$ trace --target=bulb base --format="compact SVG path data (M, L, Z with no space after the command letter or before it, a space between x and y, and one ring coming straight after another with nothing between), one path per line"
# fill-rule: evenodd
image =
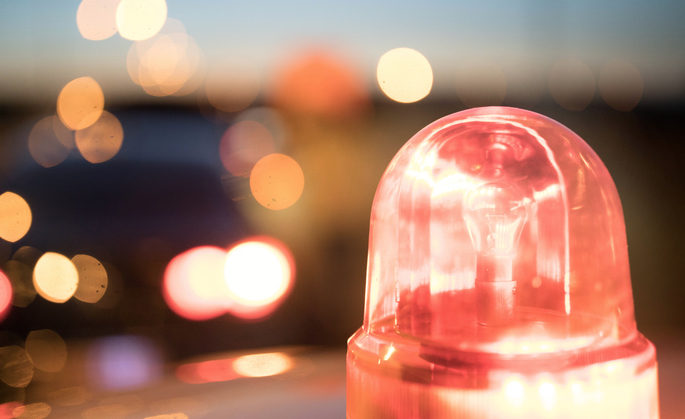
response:
M474 357L473 362L468 362L468 356L458 356L459 362L442 362L436 358L427 359L421 343L390 332L385 336L360 329L348 342L347 365L347 419L417 418L446 419L486 418L565 419L569 418L598 419L659 419L656 352L653 345L639 334L624 345L592 351L571 351L561 354L540 354L538 363L534 354L522 362L503 356L496 356L491 359ZM566 359L559 362L544 362L549 356Z

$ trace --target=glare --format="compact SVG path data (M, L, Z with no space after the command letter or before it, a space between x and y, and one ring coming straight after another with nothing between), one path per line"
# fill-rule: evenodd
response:
M538 392L539 397L543 407L547 410L552 410L556 406L557 400L557 393L555 385L549 382L544 382L539 385Z
M273 86L270 90L270 98L277 106L295 114L316 116L337 119L358 116L367 110L369 101L367 89L362 76L350 60L332 54L328 51L312 51L296 57L278 69Z
M73 263L66 257L57 253L47 252L37 261L33 275L33 282L37 293L47 300L56 303L63 303L73 296L78 286L78 273Z
M13 297L12 286L8 277L0 270L0 321L1 323L9 312Z
M575 111L580 111L584 109L589 105L593 98L595 93L595 79L591 70L588 65L578 59L570 58L565 58L557 61L553 66L550 72L549 79L549 89L552 96L559 105L567 109Z
M76 144L82 156L88 161L92 163L101 163L110 159L116 155L120 149L123 141L124 133L121 124L117 118L107 111L103 111L99 119L93 124L87 128L76 131L75 136Z
M77 289L74 296L78 300L89 303L96 303L103 297L107 289L108 279L106 270L102 264L96 259L87 255L76 255L71 260L77 270L79 281Z
M15 345L0 348L0 380L11 387L19 388L23 388L27 387L33 377L34 369L30 358L24 349Z
M276 151L274 141L270 132L264 125L258 122L249 120L245 120L236 123L227 129L221 139L219 147L219 155L223 165L233 176L249 177L251 171L255 164L263 157Z
M35 124L29 134L28 141L28 149L32 157L37 163L46 168L55 166L65 160L69 153L69 149L65 146L55 130L54 117L50 116L42 119Z
M418 101L428 95L431 90L433 82L433 73L429 62L422 54L415 50L408 48L397 48L386 53L380 58L377 69L377 80L382 91L391 99L403 103L409 103Z
M290 157L279 153L275 153L266 156L259 160L252 169L250 176L250 188L254 197L262 206L274 210L281 210L292 206L300 197L304 189L304 175L298 163Z
M255 354L242 356L236 359L233 363L233 368L235 372L244 377L263 377L281 374L291 369L293 364L289 356L282 353L267 353L263 354Z
M180 413L167 414L152 416L147 417L144 419L188 419L188 417L186 414L182 413L178 412Z
M48 372L58 372L64 367L67 356L67 348L63 339L55 332L47 329L30 332L26 339L25 346L26 350L34 364L35 368Z
M141 336L126 335L110 336L100 339L93 344L89 352L89 358L90 366L88 370L92 382L103 389L112 390L132 389L146 385L160 377L161 373L161 358L159 352L153 342Z
M206 246L191 249L177 256L169 262L164 275L163 292L167 305L178 315L192 320L205 320L216 317L224 313L226 308L228 291L223 280L223 271L226 258L226 251L220 248Z
M78 30L85 39L94 40L103 40L109 38L117 32L116 19L116 10L121 0L82 0L77 10L76 19Z
M210 104L220 111L229 112L235 112L240 111L248 107L257 97L259 93L261 83L258 69L251 63L245 60L226 60L218 63L210 68L207 74L205 82L205 94Z
M167 5L165 0L121 0L116 12L116 23L119 33L123 38L136 41L150 38L159 32L166 20L167 16Z
M21 239L29 231L32 221L32 215L31 210L27 202L20 196L12 192L5 192L0 197L0 238L10 242L15 242Z
M98 83L93 79L89 77L82 77L74 80L65 85L60 92L57 101L57 112L61 120L66 127L72 130L77 130L86 128L94 123L99 119L104 107L104 95Z
M507 381L504 387L505 398L507 402L511 405L515 407L521 407L525 401L525 390L524 386L521 381L518 377L514 377Z
M292 258L283 245L272 240L273 244L258 240L242 242L229 250L226 260L224 272L224 278L230 295L236 306L232 309L235 314L242 317L262 317L274 309L274 305L281 300L290 289L294 271L292 264Z
M643 90L643 81L639 70L632 64L624 60L614 59L605 64L599 74L599 89L602 96L607 103L617 110L627 112L633 109L639 102L642 96Z
M507 84L505 75L501 68L493 63L482 61L478 61L469 64L457 72L456 83L456 87L458 95L461 100L467 107L496 106L501 104L505 97L507 89Z

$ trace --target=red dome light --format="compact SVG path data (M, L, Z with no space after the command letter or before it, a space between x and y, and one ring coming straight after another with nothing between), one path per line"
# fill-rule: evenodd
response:
M349 340L347 364L347 418L398 418L659 418L655 347L636 330L622 207L614 183L600 159L581 138L559 123L529 111L500 107L471 109L442 118L420 131L397 153L380 181L372 209L364 326Z

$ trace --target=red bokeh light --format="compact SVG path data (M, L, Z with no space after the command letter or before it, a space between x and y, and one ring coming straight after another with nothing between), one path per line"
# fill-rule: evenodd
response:
M268 237L261 236L248 239L238 243L230 249L226 259L224 274L227 287L232 304L229 309L232 314L243 319L257 319L265 317L274 311L282 302L286 298L292 287L295 274L295 266L293 258L288 248L278 240Z
M0 322L4 319L8 313L10 309L12 298L12 287L10 282L7 276L4 272L0 271Z
M361 78L349 63L329 53L316 51L302 56L285 65L277 76L271 96L272 101L277 105L294 113L305 114L334 118L344 118L356 116L368 108L368 94L365 86Z
M176 314L191 320L207 320L219 316L225 312L227 299L226 288L223 278L223 269L226 257L226 250L216 247L204 246L191 249L177 256L169 262L164 276L163 295L168 305Z

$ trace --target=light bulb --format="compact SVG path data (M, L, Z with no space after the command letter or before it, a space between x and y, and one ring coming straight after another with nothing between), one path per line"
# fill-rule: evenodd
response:
M513 262L516 255L516 248L527 217L527 213L523 196L513 187L504 183L491 182L482 185L465 196L463 214L465 223L476 252L476 280L475 285L477 294L478 320L482 325L504 325L511 321L515 302L516 282L512 275Z
M608 171L590 147L569 129L541 115L520 109L492 107L471 109L442 118L420 131L397 153L379 183L371 214L364 324L348 341L347 370L347 418L442 419L452 418L659 419L655 347L638 332L635 323L625 230L619 197Z

